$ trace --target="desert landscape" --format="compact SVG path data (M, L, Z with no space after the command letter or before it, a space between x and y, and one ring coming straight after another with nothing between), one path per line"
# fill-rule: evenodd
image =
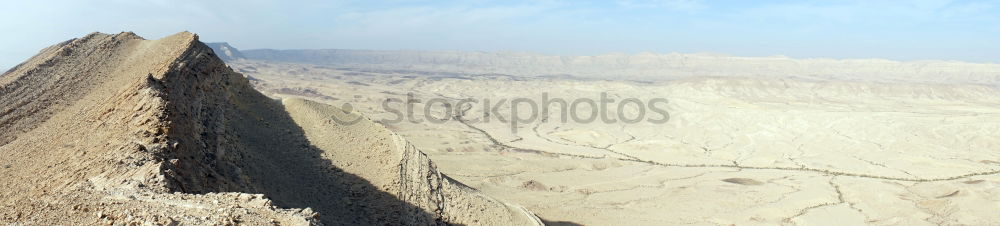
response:
M0 77L0 221L12 225L94 224L225 225L991 225L999 221L1000 143L994 136L1000 129L1000 65L941 61L795 59L784 57L738 57L698 54L657 54L578 56L573 57L503 52L324 50L240 50L226 43L202 43L197 35L185 32L149 41L129 31L116 34L94 33L48 47Z
M991 225L1000 220L993 214L1000 206L996 197L1000 162L995 135L1000 128L997 82L1000 78L1000 65L937 61L899 62L884 60L851 60L729 57L708 55L654 54L565 57L509 53L402 51L308 50L240 50L223 43L229 56L228 64L249 78L254 87L272 98L302 98L337 106L349 106L411 141L439 165L442 172L482 192L524 206L550 224L575 225ZM581 122L556 120L564 114L557 109L511 129L511 123L486 120L494 111L513 121L511 105L485 106L481 101L457 107L457 101L527 98L543 104L543 94L550 98L599 100L603 92L616 100L665 98L668 123ZM401 121L395 111L404 109L401 100L416 107L413 115ZM640 112L632 104L618 117L633 118ZM577 111L598 113L585 107Z
M908 1L821 0L723 1L693 0L406 0L380 1L228 0L52 1L6 0L0 6L0 138L0 226L100 225L125 226L347 225L522 226L826 226L1000 226L1000 44L1000 0L930 0Z

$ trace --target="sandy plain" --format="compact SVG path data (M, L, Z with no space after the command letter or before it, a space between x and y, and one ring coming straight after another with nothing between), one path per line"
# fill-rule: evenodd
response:
M523 205L550 224L619 225L990 225L1000 221L1000 187L1000 142L995 138L1000 130L1000 94L994 85L968 82L950 83L923 78L888 82L875 79L736 76L699 76L647 82L567 76L522 76L402 69L383 66L360 67L249 60L229 61L231 67L249 77L255 88L273 98L300 97L341 107L346 103L402 136L429 155L446 174L489 195ZM439 102L426 106L434 98L452 101L527 98L540 102L543 94L568 99L599 99L602 91L615 100L665 98L668 123L616 123L560 121L561 112L556 109L512 130L510 124L498 121L482 122L486 114L482 102L449 109ZM388 99L415 99L415 119L427 119L424 110L444 122L390 122L399 117L380 105ZM625 106L624 117L638 116L638 108ZM497 111L509 119L509 104Z

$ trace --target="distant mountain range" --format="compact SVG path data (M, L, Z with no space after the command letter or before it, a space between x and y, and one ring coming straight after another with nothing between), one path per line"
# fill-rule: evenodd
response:
M677 53L661 54L650 53L628 54L609 54L590 56L558 56L519 52L427 51L396 51L329 49L280 50L268 49L257 49L240 51L226 43L209 43L224 60L248 60L312 64L379 69L397 69L467 73L474 74L503 74L524 76L567 75L592 78L654 81L679 79L691 77L756 77L889 82L922 82L1000 85L1000 64L971 63L954 61L920 61L904 62L880 59L795 59L782 56L766 57L741 57L712 54L681 54Z
M241 52L237 49L225 42L219 42L215 43L206 43L218 56L221 60L228 61L240 59L244 59L245 58Z

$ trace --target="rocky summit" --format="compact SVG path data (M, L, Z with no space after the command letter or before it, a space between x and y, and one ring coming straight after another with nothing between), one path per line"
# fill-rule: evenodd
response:
M0 188L0 222L17 225L73 225L154 223L168 225L246 224L317 225L541 225L541 220L524 208L484 195L440 173L427 156L401 137L356 112L301 99L272 100L252 88L245 76L230 69L219 57L236 57L233 52L217 53L198 40L198 35L184 32L157 40L146 40L131 32L116 34L94 33L45 48L37 55L0 76ZM345 124L330 117L358 119Z

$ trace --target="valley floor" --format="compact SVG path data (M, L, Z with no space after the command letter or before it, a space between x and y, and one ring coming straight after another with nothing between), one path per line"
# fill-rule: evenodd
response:
M553 77L518 77L499 75L470 75L242 61L229 64L251 78L257 89L274 98L302 97L339 106L346 103L408 139L431 157L445 174L485 193L526 207L550 223L594 225L776 225L989 225L1000 220L1000 144L995 135L1000 128L1000 96L995 88L973 85L941 85L790 79L703 78L648 83ZM482 101L458 108L434 103L435 98L453 103L466 99L498 101L524 97L541 103L542 95L567 99L600 99L602 91L615 100L665 98L669 121L665 123L578 122L558 120L563 112L556 110L515 126L495 120L484 122L488 109ZM392 98L414 103L414 116L397 123L398 115L384 109L383 102ZM626 105L620 116L641 117L639 108ZM497 112L510 120L510 105L502 105ZM445 120L439 123L428 121L427 115ZM645 116L659 118L646 108ZM402 102L390 105L402 110Z

